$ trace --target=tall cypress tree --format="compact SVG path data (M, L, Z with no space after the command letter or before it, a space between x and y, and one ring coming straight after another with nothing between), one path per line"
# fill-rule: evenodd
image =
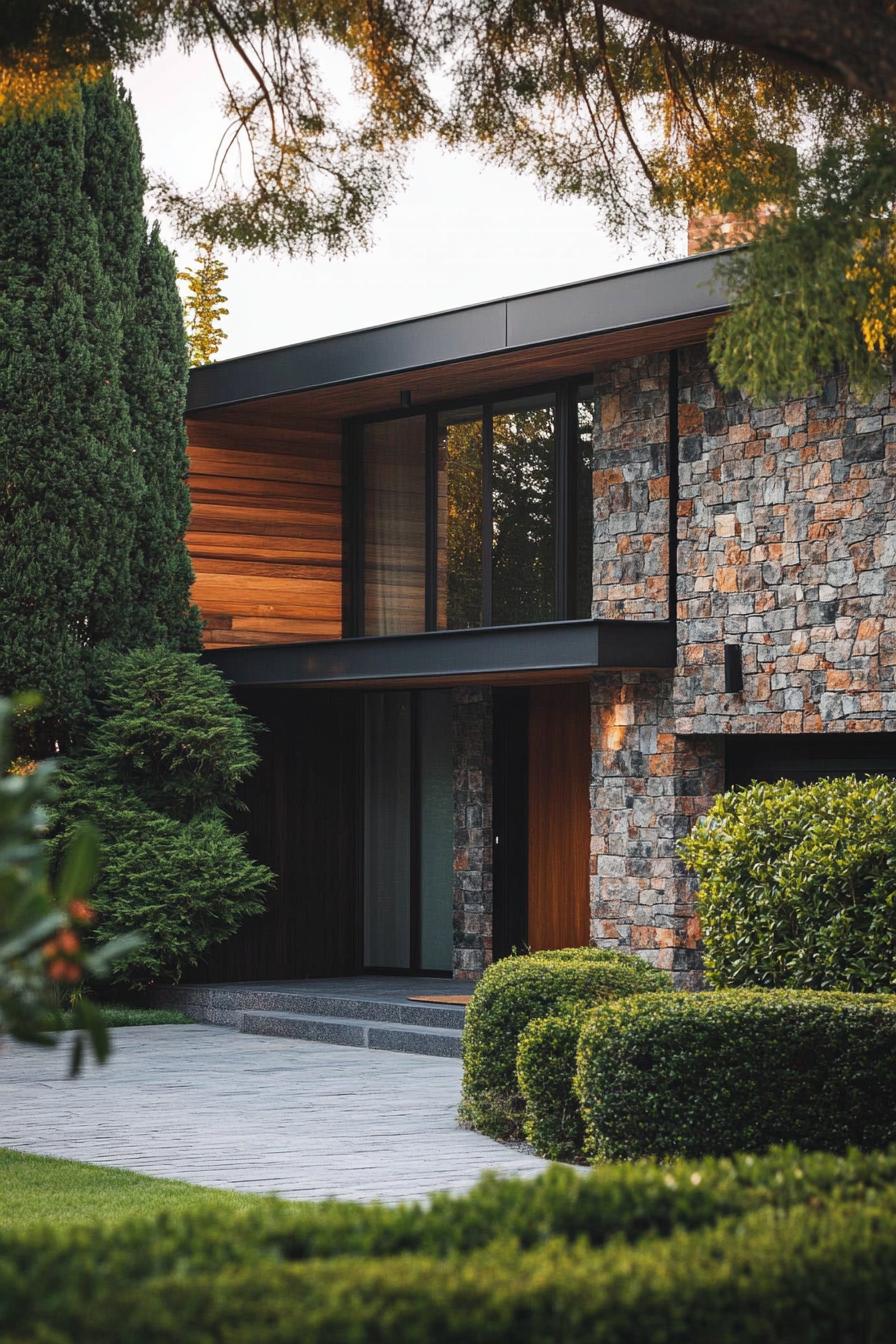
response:
M134 111L121 86L110 77L84 90L76 108L46 118L9 120L0 127L0 512L0 693L35 688L44 700L20 733L20 749L43 755L76 744L87 709L95 649L132 649L148 643L195 650L199 643L199 617L188 597L193 574L182 538L189 511L183 418L187 372L185 341L173 259L144 219L142 158Z
M182 307L177 289L175 260L154 225L141 249L134 319L127 345L126 384L131 410L132 439L144 482L144 503L137 524L134 569L134 645L162 644L172 649L199 650L201 625L198 609L190 601L193 572L184 537L190 510L184 418L188 369Z
M89 676L88 651L106 622L102 611L110 558L115 551L121 464L128 454L129 414L120 382L121 324L101 263L96 224L81 188L84 172L84 114L82 106L38 120L10 119L0 129L0 377L0 524L0 691L40 690L44 703L22 728L20 746L36 754L47 754L70 741L84 713Z
M132 480L125 483L124 494L133 493L133 502L120 537L128 559L117 570L120 582L108 605L112 618L106 638L119 647L128 648L157 643L173 648L199 648L199 615L188 599L193 576L183 537L189 515L185 426L183 420L188 372L182 310L176 286L174 261L155 228L148 234L143 208L145 186L139 130L132 101L120 82L109 76L85 90L85 190L97 224L101 260L119 310L123 336L122 381L129 409Z

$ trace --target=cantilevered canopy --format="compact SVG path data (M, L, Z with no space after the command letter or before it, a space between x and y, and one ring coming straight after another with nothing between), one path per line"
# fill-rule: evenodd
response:
M248 355L195 369L190 378L187 416L218 415L225 406L231 419L258 417L258 400L278 399L265 405L265 417L293 421L297 415L326 418L368 414L397 407L401 390L410 392L416 404L455 395L462 378L463 394L576 375L598 363L649 350L665 349L701 340L713 318L727 307L722 269L726 252L713 252L573 284Z

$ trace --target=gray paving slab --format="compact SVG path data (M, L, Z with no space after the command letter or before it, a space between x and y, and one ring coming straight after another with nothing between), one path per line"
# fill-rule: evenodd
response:
M0 1050L0 1146L186 1180L201 1185L275 1194L294 1199L339 1198L391 1202L425 1198L437 1190L467 1190L485 1170L530 1177L548 1165L539 1159L456 1126L461 1066L458 1060L242 1034L226 1027L199 1025L118 1028L113 1034L113 1058L102 1068L90 1063L77 1081L66 1077L67 1049L47 1051L4 1042Z

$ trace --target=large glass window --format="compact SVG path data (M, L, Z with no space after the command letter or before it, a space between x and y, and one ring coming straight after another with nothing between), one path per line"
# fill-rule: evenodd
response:
M574 459L574 482L575 494L573 550L574 560L573 604L572 616L579 619L590 619L592 612L593 580L593 494L592 479L594 450L593 446L594 424L594 389L590 385L578 388L576 399L576 433Z
M438 509L436 570L437 582L437 628L474 628L483 625L483 421L481 407L438 415L437 505Z
M453 953L453 835L454 822L452 692L439 690L423 692L368 692L364 698L363 839L364 961L367 968L450 971Z
M491 479L492 541L492 611L490 624L496 625L548 621L556 616L555 581L556 423L554 394L495 404L492 417L492 464Z
M436 409L363 424L357 442L357 472L362 492L355 515L362 538L360 570L353 558L353 630L370 636L590 618L592 579L592 472L593 388L570 381L547 391L455 409Z
M364 900L364 960L366 966L404 968L410 965L411 880L411 697L407 692L369 693L365 698L364 759L364 817L363 876Z
M368 635L415 633L425 629L426 527L426 419L423 415L366 424L363 434L361 471L364 484L363 521L364 554L363 631Z

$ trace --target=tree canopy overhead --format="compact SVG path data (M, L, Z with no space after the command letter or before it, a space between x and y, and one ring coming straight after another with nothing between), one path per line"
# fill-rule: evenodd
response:
M745 7L712 0L624 0L610 6L587 0L385 0L375 5L349 0L262 0L248 7L237 0L140 0L125 7L111 0L15 0L0 49L0 89L7 105L54 97L72 66L131 65L172 34L187 48L209 46L220 69L228 124L209 189L191 194L163 181L156 188L183 233L238 248L267 248L293 254L343 250L366 242L371 221L396 189L406 146L427 133L536 176L548 193L589 200L603 226L618 233L650 230L700 208L749 216L762 201L779 205L759 244L731 269L736 310L722 327L714 349L723 378L753 393L799 391L832 359L848 360L858 381L868 387L887 372L896 339L896 240L893 227L896 77L896 12L888 0L779 0ZM340 108L320 71L322 43L348 55L357 94L348 112ZM9 81L41 60L49 81L40 96Z

